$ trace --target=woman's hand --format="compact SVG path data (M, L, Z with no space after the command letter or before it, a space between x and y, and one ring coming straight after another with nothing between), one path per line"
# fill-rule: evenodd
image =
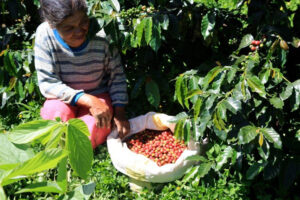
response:
M114 110L114 122L117 128L118 133L121 139L123 138L129 133L130 129L130 124L126 117L125 110L125 108L123 107L115 107Z
M92 95L86 94L85 94L79 98L76 104L82 106L89 108L89 110L92 116L95 118L96 122L96 126L99 128L111 128L112 113L110 112L109 107L108 105L100 100L96 97Z

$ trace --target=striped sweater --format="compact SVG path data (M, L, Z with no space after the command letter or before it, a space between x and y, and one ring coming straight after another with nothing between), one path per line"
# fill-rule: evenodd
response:
M100 32L93 38L87 41L79 47L75 49L71 49L62 39L56 30L50 28L49 23L45 22L37 27L34 50L35 56L35 65L37 72L39 88L44 96L49 99L58 99L68 104L70 104L76 95L83 92L94 95L106 92L108 92L111 98L113 106L123 106L128 103L127 87L125 74L121 62L120 56L115 49L113 53L109 48L108 42Z

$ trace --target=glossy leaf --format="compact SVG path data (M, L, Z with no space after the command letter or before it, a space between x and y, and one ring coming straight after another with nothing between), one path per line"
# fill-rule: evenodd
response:
M153 23L152 21L152 17L148 17L144 19L145 21L144 30L145 36L145 40L148 45L150 41L151 41L152 35L152 27Z
M210 12L206 14L203 18L201 24L201 31L202 35L204 38L205 41L206 39L210 34L214 27L216 22L216 17L214 13L212 12Z
M194 117L195 119L198 118L199 114L201 110L202 102L203 102L202 98L198 98L195 104L194 105Z
M224 101L224 104L226 108L230 111L235 114L239 111L241 110L241 103L240 101L235 99L231 97L228 97L230 98L226 98L228 99Z
M265 128L261 129L261 131L264 136L270 143L274 143L274 147L280 149L282 148L282 142L279 134L272 128Z
M222 70L222 67L220 66L218 66L216 67L209 71L209 72L205 77L203 81L203 88L206 89L207 87L214 79Z
M196 166L194 166L189 169L185 175L183 179L183 182L187 182L194 178L196 176L200 166L198 165Z
M160 103L160 95L159 88L157 84L154 80L153 80L146 82L145 86L145 90L147 98L149 103L156 108L158 108L158 107Z
M191 133L191 122L190 120L186 120L184 126L184 133L183 138L186 144L190 141Z
M238 49L239 50L243 48L248 47L254 39L252 35L250 34L248 34L243 37L239 46Z
M284 103L280 98L276 97L272 97L270 100L270 102L275 108L279 109L283 109Z
M267 162L262 162L264 163L256 163L251 166L250 167L247 171L246 174L246 178L249 180L253 180L264 168L267 164Z
M119 0L109 0L109 1L111 5L117 13L118 12L120 11L120 5L118 1Z
M293 85L292 84L288 84L286 88L284 89L283 90L280 94L280 98L283 100L286 100L287 99L292 95L293 91Z
M175 95L180 105L183 106L183 99L182 97L183 93L182 95L181 85L183 81L184 77L181 75L177 77L175 85Z
M233 150L231 146L227 146L224 150L219 156L217 160L217 162L216 169L219 170L221 169L223 165L227 163L228 159L232 157L233 153L234 150Z
M265 97L266 95L265 87L264 86L261 81L260 81L258 77L254 76L251 76L246 79L248 84L252 91L258 93L260 96Z
M207 163L203 163L199 165L198 173L200 177L201 178L205 176L205 175L209 173L209 172L212 167L212 163L208 162Z
M256 131L259 129L253 126L247 125L249 126L242 127L239 132L238 135L238 139L240 144L246 144L252 141L257 135L259 131Z
M180 120L180 121L176 123L175 129L174 131L174 135L177 139L182 140L183 138L183 129L185 120Z

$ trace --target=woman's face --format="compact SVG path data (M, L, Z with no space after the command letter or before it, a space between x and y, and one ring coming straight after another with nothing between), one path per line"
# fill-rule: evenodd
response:
M78 11L73 14L75 15L70 16L60 23L56 28L63 40L71 47L75 48L80 46L85 41L89 26L89 18L84 12Z

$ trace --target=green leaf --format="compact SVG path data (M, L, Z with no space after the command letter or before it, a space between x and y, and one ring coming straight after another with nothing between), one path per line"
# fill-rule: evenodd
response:
M15 85L15 89L17 93L18 94L20 99L18 100L21 101L25 98L26 91L24 89L22 81L18 80L17 81Z
M2 186L0 184L0 199L5 200L6 200L6 197L5 192Z
M58 127L53 129L48 142L47 143L46 148L56 148L61 140L62 135L65 131L66 133L66 127L63 125L59 126Z
M298 140L299 142L300 140L300 129L296 132L295 136Z
M109 0L110 4L114 9L117 13L118 12L120 11L120 5L118 1L119 0Z
M231 68L228 72L227 75L227 82L229 83L233 82L232 81L235 77L237 70L235 68Z
M186 100L187 99L193 98L195 95L202 95L205 93L201 90L199 89L196 89L189 91L187 94Z
M222 167L225 163L226 164L228 159L232 157L233 153L234 150L233 150L231 146L227 146L219 157L218 156L216 168L219 171Z
M188 80L186 79L184 79L181 85L182 88L181 88L183 96L182 99L183 97L183 102L186 108L189 109L189 104L187 96L188 94Z
M256 137L259 132L259 129L256 127L248 125L249 126L246 126L240 129L239 133L238 134L238 139L240 144L246 144L250 142Z
M202 98L198 98L198 99L194 105L194 118L197 119L201 110L202 102L203 102Z
M295 94L294 102L293 102L294 104L292 110L292 112L298 110L298 109L300 105L300 80L298 80L292 83L294 88Z
M255 177L256 176L262 171L263 171L264 168L267 164L267 162L262 162L264 163L256 163L250 166L246 173L246 178L249 180L253 180Z
M226 108L227 109L233 113L236 114L240 109L241 111L241 104L240 100L237 100L231 97L230 97L226 99L223 103Z
M280 93L280 97L283 101L287 99L292 95L293 91L293 84L288 83L287 87Z
M154 106L155 108L159 108L158 107L160 103L160 94L158 84L153 80L146 82L145 86L145 90L147 98L150 104Z
M27 147L23 145L23 146L18 145L18 146L14 144L9 141L6 134L0 134L0 147L1 145L0 151L0 168L2 168L1 166L4 165L11 164L15 164L24 162L29 159L33 157L34 155L33 149Z
M163 30L167 30L169 25L169 18L167 14L162 14L164 15L160 15L159 18L159 23L160 25Z
M183 129L184 133L184 137L183 137L186 144L190 141L191 131L191 122L190 120L186 120L184 124L184 131Z
M150 41L151 41L152 35L152 23L153 25L152 17L147 17L143 20L145 20L144 30L145 36L145 40L148 45Z
M195 90L199 89L198 83L198 79L194 76L193 75L190 79L189 81L188 79L188 89L189 91L193 90ZM189 97L189 93L188 91L187 97L188 95L187 99L190 99L190 101L194 104L195 104L198 98L198 96L192 96L191 98Z
M205 157L198 155L192 155L194 156L190 156L186 158L187 160L196 161L208 162L208 161Z
M183 106L183 101L182 96L181 85L183 81L184 77L180 75L180 76L177 77L175 85L175 95L177 99L181 106Z
M251 76L246 79L248 84L252 91L257 93L261 96L265 98L266 94L265 88L261 81L260 80L257 76Z
M63 193L63 192L59 186L56 182L40 182L38 183L34 183L25 188L22 189L16 192L16 194L24 193L29 192L38 192L55 193Z
M47 149L45 150L40 152L34 156L34 157L19 165L15 168L9 172L3 180L2 184L5 185L8 183L10 183L9 179L14 178L21 176L25 176L29 175L49 169L56 167L58 162L63 158L67 156L67 152L63 150L59 149Z
M92 165L93 155L93 151L91 143L88 137L87 138L87 134L89 134L87 126L82 120L76 119L70 119L68 124L66 142L66 147L69 152L69 160L72 168L80 177L85 179Z
M196 166L194 166L189 169L185 175L183 179L183 182L187 182L195 177L198 171L200 166L198 165Z
M243 37L239 46L238 49L239 50L243 48L248 47L254 39L252 35L250 34L248 34Z
M282 109L284 105L284 103L280 98L276 97L272 97L270 100L270 102L274 107L278 109Z
M261 131L265 137L270 143L274 143L274 147L278 149L281 149L282 147L282 142L279 134L272 128L264 128L262 129L261 130Z
M203 81L203 89L206 89L208 87L209 83L211 83L218 74L222 71L222 67L220 66L218 66L216 67L209 71L209 72L205 77Z
M17 144L23 144L31 142L49 133L55 128L59 126L60 125L56 122L51 120L35 120L37 121L33 121L22 124L18 126L11 131L9 135L9 140Z
M206 39L210 34L214 27L216 22L216 17L214 13L210 12L206 14L203 18L201 24L201 31L202 35L204 38L205 41Z
M60 187L62 192L65 193L67 190L67 183L68 185L67 178L67 157L63 158L60 162L59 161L58 168L57 183L59 187Z
M258 147L258 151L260 156L265 160L267 160L269 157L270 153L269 149L270 149L269 143L266 141L264 142L262 147Z
M179 113L175 116L176 117L171 120L168 121L171 123L176 123L180 121L180 120L184 120L188 118L188 116L186 112L181 112Z
M262 70L259 74L259 79L261 80L262 84L263 84L267 83L270 76L271 70L268 68L266 68Z
M145 20L139 21L141 20L137 20L137 25L135 29L136 33L136 39L135 37L136 43L138 46L141 46L141 43L143 35L144 28L145 24Z
M174 131L174 135L177 139L182 140L183 138L183 128L185 120L180 120L180 121L176 123L175 129Z
M212 166L212 163L208 162L206 163L204 163L200 164L198 171L198 173L200 177L201 178L205 176L210 170Z
M90 198L90 197L95 190L96 184L93 182L90 183L76 187L74 191L67 193L68 195L68 199L71 200L89 200Z
M158 26L155 24L153 24L152 29L152 37L149 44L150 44L150 47L156 52L157 52L161 45L161 30L160 26Z

